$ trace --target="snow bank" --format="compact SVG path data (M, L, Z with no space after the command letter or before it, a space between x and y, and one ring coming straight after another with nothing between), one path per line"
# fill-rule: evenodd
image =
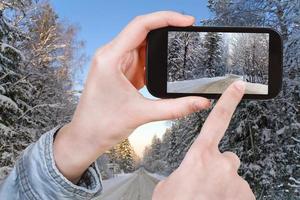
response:
M146 172L147 174L155 179L159 180L160 181L164 180L165 178L166 180L166 177L158 174L156 173L151 173L147 171Z

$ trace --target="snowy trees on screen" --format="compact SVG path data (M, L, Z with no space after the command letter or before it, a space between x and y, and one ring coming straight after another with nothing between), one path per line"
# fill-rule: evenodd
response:
M170 32L168 42L168 82L176 81L189 80L201 78L206 77L213 77L225 74L225 68L222 57L223 53L222 38L220 34L216 33L208 33L186 32Z
M241 33L237 33L235 34L231 34L232 39L230 41L231 51L229 55L231 63L230 67L233 74L242 75L245 81L249 82L256 83L268 84L268 70L269 64L268 66L269 53L268 55L269 49L269 34Z
M200 66L205 68L205 73L201 76L205 77L212 78L210 77L223 76L225 75L225 68L222 57L223 53L222 38L221 34L216 32L209 32L207 33L206 33L203 39L204 57L205 58L201 61Z
M72 91L72 78L75 67L72 63L81 55L76 49L81 43L76 41L76 30L73 26L59 22L58 18L56 14L48 3L36 3L29 0L20 0L18 1L1 1L0 4L0 159L0 179L4 178L22 150L38 138L40 134L60 124L68 122L73 112L77 98Z
M206 78L221 77L227 74L233 74L243 76L245 81L255 83L267 84L268 74L268 50L269 39L268 34L236 33L200 32L201 33L191 32L169 32L168 55L168 82Z
M200 39L198 33L192 32L169 32L168 43L168 80L169 82L182 80L186 80L193 79L195 75L195 65L197 65L199 59L201 59L201 50Z

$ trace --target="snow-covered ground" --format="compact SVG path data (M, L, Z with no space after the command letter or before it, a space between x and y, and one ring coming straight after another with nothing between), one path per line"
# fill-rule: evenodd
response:
M108 180L103 181L103 193L98 197L93 200L141 200L139 199L146 200L150 200L152 196L153 191L156 185L159 181L158 179L148 173L145 169L142 168L131 174L121 175Z
M229 74L221 77L205 78L204 78L192 80L169 82L167 84L167 92L170 93L222 93L229 85L235 81L239 80L243 80L242 76L235 75L233 74ZM246 89L245 93L248 94L268 94L268 85L261 84L257 83L252 83L246 82Z

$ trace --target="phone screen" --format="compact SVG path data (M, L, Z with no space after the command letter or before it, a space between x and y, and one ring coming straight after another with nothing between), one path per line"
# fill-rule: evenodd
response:
M233 82L237 80L242 80L246 82L246 94L255 94L268 95L268 79L269 57L269 33L254 33L220 32L201 32L179 31L168 31L168 38L167 73L167 93L188 93L217 94L221 93Z

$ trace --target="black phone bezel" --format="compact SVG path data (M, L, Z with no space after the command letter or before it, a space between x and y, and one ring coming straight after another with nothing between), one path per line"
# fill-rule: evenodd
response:
M256 94L245 94L242 99L270 99L276 97L281 90L282 82L282 41L281 36L275 29L264 27L211 27L201 26L179 27L169 27L171 26L157 29L150 31L147 37L146 64L146 86L149 92L154 96L160 98L171 98L187 96L200 96L215 99L219 98L222 94L193 93L167 93L167 53L168 33L169 31L200 32L226 32L249 33L269 33L269 65L268 69L269 73L268 80L268 95Z

